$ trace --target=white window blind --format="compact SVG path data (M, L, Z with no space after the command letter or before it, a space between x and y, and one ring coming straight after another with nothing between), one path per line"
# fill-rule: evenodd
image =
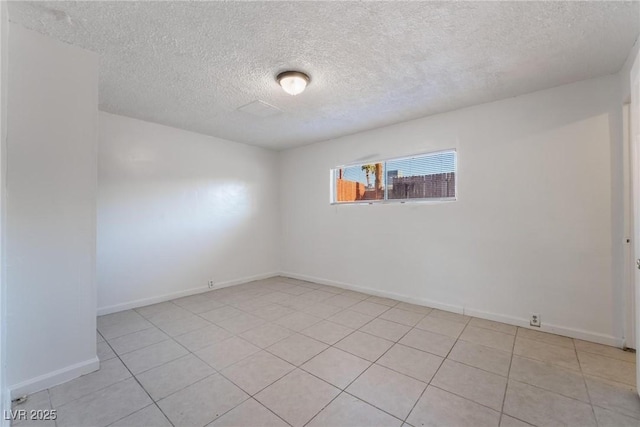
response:
M455 149L440 152L417 155L404 158L392 159L372 163L353 165L332 169L333 185L332 203L370 203L380 201L435 200L451 200L456 198L456 182L457 160Z

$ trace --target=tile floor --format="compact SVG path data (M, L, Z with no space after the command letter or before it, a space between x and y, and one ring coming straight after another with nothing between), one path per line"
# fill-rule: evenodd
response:
M635 355L618 349L345 290L287 278L272 278L100 317L97 336L101 370L35 394L14 409L57 409L58 417L55 422L18 422L13 425L66 426L419 426L640 426L640 401L635 390Z

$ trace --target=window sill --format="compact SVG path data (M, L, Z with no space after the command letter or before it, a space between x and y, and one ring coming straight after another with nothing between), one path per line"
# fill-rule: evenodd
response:
M457 197L447 198L415 199L405 199L383 200L358 201L348 202L332 202L329 204L333 206L348 205L389 205L412 204L437 204L448 203L457 201Z

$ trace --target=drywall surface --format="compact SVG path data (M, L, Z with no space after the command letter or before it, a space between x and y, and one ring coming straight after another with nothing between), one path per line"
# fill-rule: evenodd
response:
M614 234L612 216L621 217L621 206L613 206L612 167L612 147L621 135L611 127L620 123L619 78L613 75L435 116L281 152L282 265L284 273L371 291L460 312L527 326L530 313L540 313L544 329L612 344L622 343L622 284L613 281L613 241L623 237ZM458 151L457 202L333 206L329 204L329 169L336 166L450 148Z
M0 414L10 407L10 395L7 389L6 376L7 369L6 362L6 297L6 272L4 260L6 222L5 224L6 194L6 133L7 115L8 55L8 25L7 2L1 2L0 7ZM10 422L2 417L0 421L0 426L8 426Z
M6 249L7 271L7 379L13 396L44 388L97 368L96 348L95 231L97 168L97 102L98 56L85 50L53 40L10 23L8 96L7 185L7 222Z
M267 150L138 120L101 112L99 130L98 251L98 305L100 314L124 309L207 289L210 279L217 286L275 274L279 269L278 238L278 192L277 153Z

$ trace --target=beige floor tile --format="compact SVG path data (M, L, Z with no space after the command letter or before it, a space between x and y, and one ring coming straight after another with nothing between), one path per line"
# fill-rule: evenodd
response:
M369 315L364 314L350 310L345 310L327 319L329 321L343 325L353 329L358 329L363 326L367 323L374 319L374 317Z
M357 331L335 344L335 347L343 350L372 362L379 358L383 354L393 345L394 342L378 337Z
M348 290L346 290L340 295L347 296L353 298L358 299L361 301L367 299L370 295L360 292Z
M545 343L565 347L571 349L575 349L573 339L566 337L545 332L519 327L517 334L520 337L531 340L545 342Z
M603 356L612 358L627 362L634 363L636 362L636 354L633 352L623 350L619 348L585 341L574 339L574 343L577 351L579 351L597 354Z
M206 427L245 427L249 426L254 427L288 427L288 424L281 419L272 412L252 398L247 400L210 424Z
M469 325L473 326L487 329L512 335L516 335L517 329L519 329L515 326L489 320L477 318L472 318L469 323Z
M330 305L338 307L344 309L352 306L360 302L360 299L347 296L343 295L336 295L331 297L324 301L324 303Z
M378 304L385 305L389 307L393 307L397 305L399 301L389 298L374 296L368 297L365 301Z
M230 303L230 306L237 308L246 313L250 313L255 310L268 305L271 305L271 302L258 297L259 298L253 298L248 300L244 300L239 302Z
M318 317L314 316L301 312L296 312L286 316L279 319L274 322L279 325L298 332L311 326L321 321L322 319Z
M595 354L578 351L578 357L582 370L586 375L602 377L609 380L635 386L636 384L636 367L635 363L627 362L617 359L602 356Z
M500 419L500 413L486 407L432 386L429 386L407 419L407 422L414 426L452 426L497 427Z
M104 342L105 340L96 329L96 343Z
M457 339L465 328L465 324L455 321L448 320L443 318L432 316L427 316L418 323L415 327L424 330L443 335L449 336Z
M399 304L394 307L395 308L412 312L425 315L429 314L433 309L429 307L421 305L413 304L402 302L399 303Z
M110 427L138 427L142 426L165 427L172 427L170 422L155 404L152 404L110 425Z
M52 409L52 405L50 399L49 390L44 390L28 395L27 400L22 402L12 401L11 409L18 410L22 410L27 412L27 413L33 410L41 410Z
M249 314L243 314L217 323L217 325L221 327L234 334L240 334L244 332L259 326L265 323L265 320L253 315Z
M443 360L441 357L405 346L400 344L395 344L392 348L387 351L376 363L424 382L429 383L440 366Z
M363 427L367 426L388 427L399 427L402 423L402 421L346 393L342 393L317 415L307 426L310 427Z
M585 376L585 378L592 404L609 410L640 419L640 399L635 388L628 385L605 380L600 378Z
M442 357L446 357L456 341L454 338L418 329L412 329L398 342L401 344L434 354Z
M135 311L144 317L148 318L154 315L161 313L165 311L171 310L179 308L179 307L169 301L159 303L136 308Z
M111 326L125 322L135 323L140 320L146 320L141 316L133 309L129 309L97 317L97 324L98 328L102 327Z
M429 314L429 316L436 317L452 321L456 321L461 323L466 324L471 320L471 317L464 315L447 311L439 310L434 308Z
M449 360L445 360L433 379L432 378L431 385L489 407L497 411L501 411L502 404L507 382L507 378L456 362Z
M334 398L339 394L340 390L313 376L297 369L254 396L257 400L294 427L303 426Z
M505 414L503 414L501 418L500 427L529 427L532 425L530 424L525 422L517 419Z
M328 345L300 334L294 334L282 340L267 348L267 351L297 366L302 364L327 348Z
M181 357L189 353L187 350L173 340L168 340L122 355L121 358L124 363L131 371L135 375Z
M580 368L575 350L565 347L548 344L544 342L525 339L517 336L513 354L550 363L566 368L579 371Z
M112 359L102 363L99 370L82 376L71 381L56 386L49 389L49 396L51 401L51 405L56 408L74 400L94 392L131 377L131 374L119 359Z
M293 332L286 328L270 323L257 327L243 333L239 336L242 338L261 348L266 348L291 335Z
M296 296L286 301L280 303L283 305L296 311L293 312L304 312L311 306L320 302L313 300L313 298L308 299L305 295L299 295L301 296Z
M208 301L214 300L209 294L209 292L206 292L178 298L171 300L172 303L178 306L185 308L190 305L197 304Z
M374 364L351 384L346 391L351 394L399 418L403 419L407 416L426 387L426 384L415 379L396 372L384 367Z
M210 322L196 315L190 313L189 316L170 321L169 320L155 323L163 332L173 337L203 328L211 325Z
M165 325L178 320L189 317L193 316L193 313L183 308L176 305L172 304L172 307L166 310L158 312L154 314L146 317L148 320L153 323L160 328L160 324Z
M324 301L329 298L339 293L340 292L326 291L322 289L329 289L328 287L324 287L301 295L308 301L315 302L319 302Z
M144 372L136 376L138 380L144 388L155 401L159 400L198 381L215 373L214 369L192 354L189 354L185 356L167 363L163 365Z
M511 353L469 342L458 340L452 349L448 356L449 359L491 372L499 375L506 376L508 375L511 359Z
M341 308L336 306L320 302L311 305L305 308L304 311L306 313L324 319L328 318L343 310Z
M281 378L296 367L279 358L265 351L261 351L239 362L224 369L221 373L248 394L253 395Z
M473 326L467 326L460 336L461 340L478 344L504 351L512 352L515 337L512 335Z
M56 421L52 419L45 419L47 420L38 419L38 413L31 414L27 413L24 415L24 419L20 420L16 420L15 417L18 417L18 415L14 415L14 420L11 421L11 426L14 427L56 427ZM11 414L7 413L6 417L10 419ZM31 419L31 415L37 418Z
M109 340L109 343L115 352L120 355L133 351L170 339L170 337L159 329L155 327L146 329L122 336L115 338Z
M318 287L315 289L336 294L341 294L345 292L346 291L345 289L334 286L328 285L322 285Z
M371 316L375 317L380 315L391 308L385 305L378 304L365 300L351 307L350 306L350 310L354 311Z
M215 369L219 371L261 350L259 348L240 337L233 337L216 343L215 343L196 352L197 356Z
M391 321L412 327L416 325L426 315L418 313L412 311L404 310L394 307L380 315L379 318Z
M621 414L605 409L594 406L594 410L596 417L597 422L599 427L640 427L640 420Z
M99 342L101 343L97 343L97 355L101 363L102 362L103 362L113 358L117 356L116 355L112 349L107 343L108 342Z
M154 325L133 310L127 310L125 311L98 317L97 322L97 328L101 335L107 340L115 338L135 332L153 327Z
M268 321L274 321L276 320L294 313L295 311L290 308L275 304L271 304L258 308L260 309L253 310L252 313L253 314Z
M220 375L216 374L189 386L159 401L158 405L174 426L203 426L211 422L250 397L242 390Z
M510 379L503 409L506 414L535 425L550 426L574 426L578 427L597 426L591 406L585 403Z
M288 288L282 290L282 292L288 293L294 295L301 295L307 293L311 291L311 289L305 287L299 286L296 286Z
M181 306L184 308L195 314L199 314L211 311L224 306L224 304L218 301L212 300L204 300L199 302L185 305Z
M378 318L377 318L360 328L360 331L396 342L404 336L411 328L411 327L390 321Z
M300 332L301 333L315 339L330 345L334 344L354 331L353 329L328 321L322 321Z
M320 378L341 389L343 389L350 384L353 380L370 366L371 362L365 360L344 351L332 347L327 349L301 366L302 369Z
M56 427L55 420L50 419L46 420L40 419L43 417L38 417L40 411L48 411L52 409L48 390L45 390L29 395L26 400L19 403L15 401L11 402L11 410L15 411L11 414L8 410L2 414L4 420L11 420L10 425L16 427Z
M174 339L189 350L189 351L194 352L220 341L230 338L234 335L217 325L212 325L175 337Z
M281 305L284 305L295 298L296 298L296 296L282 292L274 292L269 294L268 294L261 297L263 299L267 301Z
M207 312L201 313L200 316L209 321L215 323L227 320L240 315L244 314L244 312L240 310L233 307L228 306L224 306Z
M579 372L571 370L564 369L554 365L530 359L514 356L512 362L511 369L509 374L510 378L525 383L532 385L569 397L589 403L589 398L583 377Z
M151 399L134 378L130 378L84 396L58 408L56 424L61 427L74 426L106 426L151 404Z

